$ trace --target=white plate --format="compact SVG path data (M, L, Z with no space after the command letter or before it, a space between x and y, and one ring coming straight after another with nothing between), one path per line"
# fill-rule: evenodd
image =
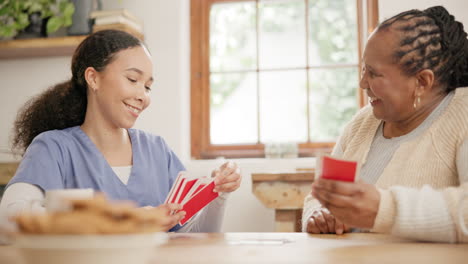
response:
M75 264L88 264L92 263L99 264L106 264L135 263L142 264L147 263L153 253L157 250L157 246L166 243L169 236L165 233L150 233L148 234L105 235L20 235L16 237L13 245L20 249L26 263L43 264L56 264L60 263Z

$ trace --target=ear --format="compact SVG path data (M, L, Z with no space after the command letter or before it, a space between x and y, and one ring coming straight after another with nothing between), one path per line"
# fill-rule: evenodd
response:
M91 91L95 91L98 89L99 79L99 72L97 72L93 67L89 67L85 69L84 76L87 83L89 89L91 89Z
M434 86L434 74L432 70L426 69L421 71L416 74L416 92L415 90L416 95L422 95L422 94L431 92Z

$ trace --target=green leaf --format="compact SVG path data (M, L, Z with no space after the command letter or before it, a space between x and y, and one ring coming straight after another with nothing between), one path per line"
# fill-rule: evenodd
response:
M8 6L4 6L4 7L0 9L0 16L4 15L8 13L9 13L10 10Z
M73 4L71 3L67 3L67 4L62 13L65 18L70 17L70 19L75 11L75 8Z
M0 27L0 36L6 37L10 37L15 35L16 32L13 27Z
M41 17L44 18L50 17L54 16L54 12L53 14L52 10L48 9L43 9L41 12Z
M58 30L62 25L62 21L57 17L52 17L48 20L47 25L47 33L52 33Z
M72 17L66 17L64 20L64 26L70 26L71 25L73 21L72 22Z
M29 21L28 15L25 13L23 13L18 15L16 23L17 24L16 29L19 30L20 30L28 26L30 22Z
M42 11L42 6L41 4L37 2L33 2L29 7L29 9L28 9L30 13Z
M59 12L63 13L67 5L70 4L68 1L59 1L59 5L58 6Z

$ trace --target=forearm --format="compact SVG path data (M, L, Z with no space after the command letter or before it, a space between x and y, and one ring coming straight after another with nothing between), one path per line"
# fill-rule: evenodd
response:
M310 217L311 217L313 212L318 209L322 206L318 200L314 198L313 198L311 194L310 194L306 196L304 200L304 204L302 218L302 232L306 232L307 228L307 222Z
M19 213L24 212L43 212L46 210L43 206L44 195L41 189L34 185L27 183L14 183L8 187L2 197L0 204L0 209L5 215L9 216L13 216Z
M302 218L302 232L306 232L307 228L307 222L310 217L311 217L313 212L318 209L322 206L318 200L312 197L311 193L310 193L304 198L304 202ZM343 156L343 151L342 147L341 138L340 138L335 145L331 155L335 157L340 158Z
M443 242L468 242L468 237L463 235L460 229L460 224L457 220L459 201L460 196L463 190L467 191L468 184L455 188L453 187L442 190L436 190L428 186L418 189L397 186L392 187L388 190L380 190L382 199L379 205L379 210L372 231L383 233L391 233L398 236L424 241ZM468 213L465 212L465 223L468 219Z
M456 159L458 179L460 186L454 187L449 187L442 190L436 190L426 185L421 189L416 189L396 186L386 190L379 190L381 194L381 198L377 215L372 231L388 233L420 240L444 242L468 242L468 236L462 232L460 227L462 223L459 221L458 214L462 194L468 192L468 156L468 140L465 140L458 149ZM463 217L465 224L468 223L468 206L464 206Z

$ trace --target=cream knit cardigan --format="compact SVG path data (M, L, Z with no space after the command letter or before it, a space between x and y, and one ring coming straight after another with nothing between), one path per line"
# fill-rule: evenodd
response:
M468 235L464 235L461 230L458 215L461 194L468 191L468 179L461 179L457 166L461 162L468 162L468 158L462 160L458 150L462 143L468 139L468 89L458 88L448 106L426 131L414 140L402 143L383 171L376 184L381 196L379 207L372 232L386 233L418 240L444 242L468 242ZM358 161L364 164L376 131L381 121L374 117L371 107L367 106L357 113L345 129L339 140L343 150L342 158ZM303 215L303 232L306 228L306 222L314 210L321 206L319 202L308 195L305 199ZM468 226L468 198L464 203L464 222ZM467 171L462 174L467 176Z

